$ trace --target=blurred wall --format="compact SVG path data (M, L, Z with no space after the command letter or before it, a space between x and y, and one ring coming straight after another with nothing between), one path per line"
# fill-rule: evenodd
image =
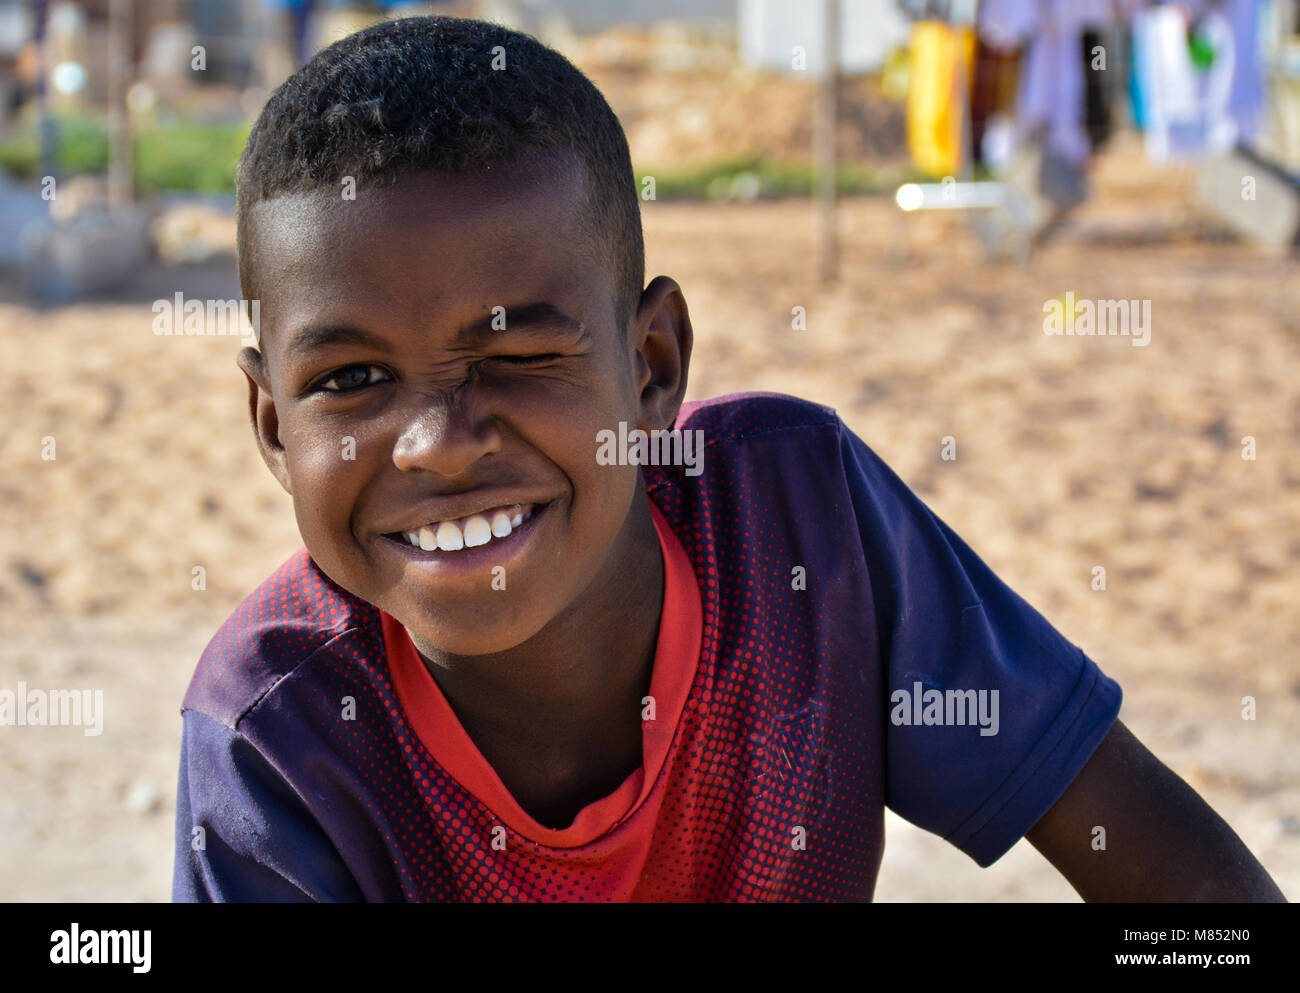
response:
M792 68L792 50L796 45L805 48L806 71L815 74L821 72L824 24L824 5L820 2L791 3L786 0L738 0L738 28L741 53L746 62L762 68L790 72ZM849 74L880 69L891 49L907 41L910 26L893 0L840 0L840 69Z

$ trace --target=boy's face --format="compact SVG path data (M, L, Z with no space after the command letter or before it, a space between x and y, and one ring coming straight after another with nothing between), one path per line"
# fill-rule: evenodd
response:
M677 285L661 277L647 288L626 336L615 311L612 266L592 246L583 226L583 170L566 157L541 171L494 170L484 176L418 174L385 188L356 187L355 200L320 192L279 198L253 206L249 261L261 302L261 348L240 354L262 456L293 499L299 529L313 559L335 583L394 615L420 645L463 656L502 652L521 644L555 620L597 601L611 582L633 582L620 572L645 561L648 517L637 466L599 466L596 435L601 429L670 428L684 394L691 339L689 319ZM493 539L458 551L413 547L401 533L455 519L467 536L467 517L484 511ZM533 515L502 538L498 510L517 521L519 504Z

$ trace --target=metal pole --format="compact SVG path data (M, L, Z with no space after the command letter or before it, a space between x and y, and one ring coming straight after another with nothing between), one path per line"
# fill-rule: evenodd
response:
M817 172L818 264L819 276L824 283L834 282L838 277L838 247L836 207L836 146L837 94L840 16L838 0L823 0L823 73L819 94L815 133Z
M133 74L132 17L132 0L110 0L109 17L108 99L109 147L109 205L115 209L129 206L133 197L131 136L125 105L126 89Z
M56 175L57 130L50 111L48 87L49 62L48 19L48 0L32 0L33 36L35 51L35 74L34 93L38 116L39 156L39 169L41 177Z

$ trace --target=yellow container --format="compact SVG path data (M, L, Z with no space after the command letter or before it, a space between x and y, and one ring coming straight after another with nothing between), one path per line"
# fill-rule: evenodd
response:
M975 48L975 33L971 26L958 27L935 21L920 21L914 25L911 33L906 116L908 146L913 162L920 171L938 177L959 174L964 160L964 121Z

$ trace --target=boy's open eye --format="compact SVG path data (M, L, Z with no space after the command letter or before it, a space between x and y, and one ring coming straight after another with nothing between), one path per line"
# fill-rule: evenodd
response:
M376 365L358 364L336 370L314 384L309 392L349 392L383 380L371 378L371 372L377 370L386 376L385 370Z

